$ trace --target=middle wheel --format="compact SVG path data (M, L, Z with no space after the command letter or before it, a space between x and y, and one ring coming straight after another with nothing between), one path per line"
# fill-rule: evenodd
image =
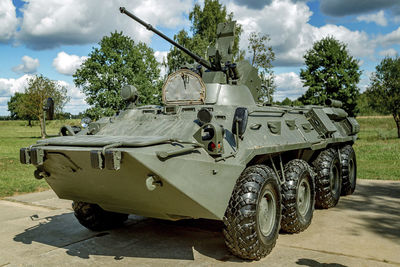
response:
M281 190L282 198L282 212L281 229L286 232L291 233L298 233L307 229L311 222L313 215L315 200L315 189L314 176L310 166L305 160L295 159L287 163L284 168L285 182L282 186Z

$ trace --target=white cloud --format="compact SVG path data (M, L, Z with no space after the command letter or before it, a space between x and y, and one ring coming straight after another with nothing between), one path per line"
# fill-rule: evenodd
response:
M146 1L134 0L121 0L107 1L89 0L85 1L71 0L60 1L31 0L24 5L22 10L24 14L21 25L21 29L17 34L17 40L34 49L42 49L54 47L64 44L79 44L97 42L104 36L115 30L123 32L137 41L150 42L152 33L136 22L119 12L118 7L123 5L129 10L154 26L175 27L189 24L186 17L193 4L194 0L150 0ZM304 1L284 0L265 0L261 8L255 8L247 7L258 3L251 1L246 2L240 1L222 0L229 12L233 12L237 20L243 27L243 33L241 37L241 48L247 48L249 34L254 31L269 34L271 38L270 42L276 54L275 66L299 66L303 64L303 56L315 41L330 35L347 44L351 54L357 57L372 57L378 44L363 31L353 31L345 27L330 24L319 27L312 26L309 21L313 13ZM74 68L72 62L76 63L83 58L70 58L70 64L64 65L53 63L59 72L70 76Z
M166 63L167 61L167 56L169 51L156 51L155 50L154 55L156 59L160 64L160 76L163 77L167 74L167 68L161 64L164 62Z
M400 44L400 26L399 28L385 35L380 35L382 36L377 37L376 41L380 44L384 46L396 45Z
M350 54L356 57L360 57L371 56L373 55L376 47L374 40L370 39L366 33L362 31L352 31L343 26L340 26L329 24L319 28L314 27L316 34L319 35L316 40L312 41L314 42L328 36L332 36L342 42L346 44L349 50Z
M81 112L82 112L88 108L89 108L89 104L88 106L84 99L74 99L72 98L65 106L63 110L72 114L77 114Z
M167 56L169 51L155 51L154 55L156 59L159 63L163 63L164 59L165 61L167 60Z
M18 21L17 16L16 18L15 8L12 2L12 0L3 0L1 1L0 2L0 42L6 42L10 40L14 34L17 27Z
M298 65L302 63L302 53L298 52L308 49L308 45L305 45L305 40L301 33L303 28L307 23L312 13L304 3L293 3L287 0L279 1L274 1L260 10L252 9L242 6L237 5L231 2L227 4L228 11L234 13L238 23L242 25L243 29L240 46L247 49L248 43L248 37L251 32L259 32L269 34L271 38L270 42L276 54L276 65Z
M39 63L39 59L34 59L26 55L22 57L22 64L19 65L12 68L13 71L17 73L24 73L28 74L35 73L40 64Z
M60 80L58 80L57 83L61 86L66 87L67 91L67 95L73 99L83 99L85 95L76 87L72 84L70 84L67 82Z
M24 15L21 25L21 29L17 34L17 39L28 46L35 49L41 49L52 48L64 44L80 44L97 42L104 36L116 30L121 31L135 40L149 43L152 33L139 24L128 17L120 13L118 8L123 5L130 11L154 26L173 27L187 23L183 15L189 11L192 6L192 0L150 0L146 1L136 0L120 0L108 1L88 0L84 1L76 0L55 1L41 0L31 0L25 4L23 11Z
M88 57L84 56L80 57L76 55L69 55L63 51L58 53L56 58L53 61L53 66L59 73L67 75L73 75L75 72L80 66Z
M395 56L399 54L398 51L394 50L396 49L390 48L389 49L383 50L379 52L379 55L383 56L387 56L391 57Z
M17 79L12 79L0 78L0 116L2 116L9 115L8 108L7 104L11 96L15 94L16 92L20 92L20 93L24 92L30 78L34 76L26 74L21 77Z
M362 93L366 91L366 90L370 84L370 80L371 74L374 72L370 71L366 71L361 75L360 82L358 84L358 88L360 88L360 92Z
M364 21L368 23L373 22L381 26L387 26L387 22L384 11L382 10L380 11L372 14L362 15L358 16L357 19L359 21Z
M26 74L17 79L12 79L0 78L0 116L8 115L7 104L11 96L18 92L23 93L28 84L28 80L35 76ZM70 84L64 81L60 80L56 81L59 85L67 87L67 95L71 98L69 102L65 105L64 111L69 112L73 114L77 114L82 111L89 107L84 100L85 96L81 91L72 84Z
M78 114L78 113L83 111L89 107L85 101L85 95L76 87L72 84L70 84L64 81L62 81L58 80L58 84L67 88L67 94L70 98L70 100L65 106L63 111L68 112L72 114Z
M9 97L13 95L17 92L24 92L25 89L28 84L28 80L34 76L26 74L21 77L17 79L12 79L0 78L0 97Z
M0 105L2 105L8 102L9 98L7 97L0 97Z
M304 88L300 78L297 74L293 72L288 72L290 73L283 73L275 75L275 82L277 86L276 92L274 94L274 100L281 101L287 97L292 100L296 99L303 94L306 90L306 88Z
M251 32L259 32L269 34L271 38L270 44L275 52L276 56L275 66L299 66L303 64L303 55L312 47L313 43L327 36L331 36L347 44L352 55L357 56L369 56L373 54L375 47L365 32L356 31L352 31L345 27L329 24L319 27L315 27L308 23L312 14L308 6L303 2L294 2L287 0L275 0L269 5L265 6L260 10L252 9L229 2L227 4L228 11L235 13L235 19L243 26L243 33L240 46L247 49L248 43L248 37Z

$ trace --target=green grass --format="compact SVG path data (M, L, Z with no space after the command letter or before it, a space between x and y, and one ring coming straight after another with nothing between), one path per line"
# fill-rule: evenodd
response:
M360 124L361 128L357 141L354 147L357 155L358 173L358 178L363 179L396 180L400 180L400 140L397 136L396 124L391 116L385 117L359 117L357 119Z
M35 168L31 165L20 164L19 159L19 149L35 143L40 137L40 128L35 122L33 127L26 126L28 122L24 121L0 121L0 197L23 193L43 190L49 188L47 184L44 180L36 180L33 175ZM48 134L56 134L61 126L65 124L70 124L71 121L52 121L48 123L47 129ZM79 123L79 120L71 122L76 124Z
M357 155L358 171L358 179L367 179L400 180L400 139L397 138L395 122L392 117L359 117L358 120L361 126L361 131L359 137L354 147ZM29 192L42 190L50 188L44 180L36 180L33 175L35 168L31 165L24 165L19 163L19 149L35 143L40 137L40 129L37 123L32 127L26 126L26 121L0 121L0 197ZM49 134L56 134L61 126L65 124L79 124L78 120L72 121L50 121L47 126Z

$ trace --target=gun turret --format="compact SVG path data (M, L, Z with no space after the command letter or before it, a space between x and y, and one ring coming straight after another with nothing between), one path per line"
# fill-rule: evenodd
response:
M257 102L260 90L261 90L261 81L258 75L258 70L246 60L242 60L238 62L234 63L234 57L233 50L235 37L236 21L229 21L217 24L216 38L215 43L207 48L207 56L208 60L204 59L176 42L171 39L156 29L150 24L147 23L128 11L124 7L120 7L120 12L128 16L142 25L148 30L153 32L191 57L198 63L201 65L194 68L185 66L199 75L205 84L214 84L229 85L233 88L236 86L241 86L248 87L242 90L249 90L255 102ZM203 72L201 66L205 67L208 71ZM242 98L242 96L237 96L238 98ZM212 92L208 92L209 96Z
M125 9L125 7L120 7L120 12L125 14L142 25L148 30L153 32L170 43L178 48L194 59L197 62L206 68L210 70L217 71L218 69L211 65L208 61L204 59L192 52L187 49L181 45L177 43L156 29L150 24L147 23Z

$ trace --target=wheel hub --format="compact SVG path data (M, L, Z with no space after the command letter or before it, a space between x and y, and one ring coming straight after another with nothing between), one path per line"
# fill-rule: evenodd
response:
M263 192L261 200L259 201L258 214L258 218L259 226L261 233L265 236L269 236L274 228L274 225L276 213L276 199L273 192L268 188Z
M336 195L337 192L339 187L339 170L337 166L335 165L331 168L330 177L330 186L332 194Z
M297 205L300 215L304 217L307 213L310 207L311 198L310 185L308 181L308 177L304 177L301 181L298 188L297 199Z

